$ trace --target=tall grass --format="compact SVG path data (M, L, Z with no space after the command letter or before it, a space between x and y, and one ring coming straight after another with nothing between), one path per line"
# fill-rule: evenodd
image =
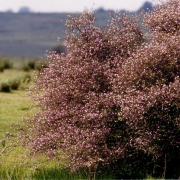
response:
M8 180L15 179L17 180L22 179L33 179L46 180L53 179L51 180L65 179L63 180L70 179L87 179L86 174L81 172L82 173L76 172L78 173L70 173L70 171L66 169L64 169L64 162L60 162L56 159L50 160L45 157L41 155L39 155L35 157L30 156L30 155L27 149L23 147L19 146L15 147L11 147L4 152L0 154L0 179L10 179Z
M81 173L77 172L76 173L72 173L69 171L62 168L55 167L53 168L45 168L34 170L27 172L23 169L20 167L9 167L3 168L5 167L0 167L0 179L19 180L19 179L34 180L83 180L88 179L87 175L85 173ZM101 179L110 180L114 179L113 176L111 176L103 177L105 176L97 178L97 179Z
M79 173L74 173L72 174L67 170L55 168L51 169L46 169L36 170L34 173L33 171L29 173L25 173L25 172L22 168L18 167L10 168L12 167L5 167L7 168L0 167L0 179L15 180L24 179L28 180L32 179L43 180L81 180L86 179L88 178L84 175Z

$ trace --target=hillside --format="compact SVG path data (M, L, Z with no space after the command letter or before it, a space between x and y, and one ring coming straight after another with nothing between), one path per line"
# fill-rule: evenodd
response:
M38 57L42 57L46 52L46 50L50 50L56 46L62 43L65 35L64 31L65 29L65 21L68 14L64 13L55 14L41 13L0 13L0 55L21 56ZM97 13L97 23L103 25L107 23L109 16L107 12ZM62 37L60 42L57 41L57 37ZM60 19L64 20L64 22L60 22Z
M63 36L64 32L64 24L60 22L60 19L65 19L67 15L65 14L45 14L25 13L0 13L0 54L6 55L21 56L43 56L46 50L50 49L58 44L56 37Z

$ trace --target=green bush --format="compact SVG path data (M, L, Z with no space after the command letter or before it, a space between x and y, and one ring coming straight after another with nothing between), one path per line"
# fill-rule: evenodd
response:
M4 71L4 67L0 62L0 72L3 72Z
M22 68L23 70L28 72L29 70L30 72L30 69L25 63Z
M35 69L39 71L40 73L44 68L48 68L47 63L43 61L40 61L36 63L36 65Z
M22 69L25 71L27 71L34 70L36 66L36 60L30 60L26 62L25 62Z
M0 60L0 72L3 72L5 68L6 69L12 69L13 67L13 63L8 60Z
M4 60L3 62L5 70L6 69L12 69L13 67L13 63L8 60Z
M25 62L22 68L23 70L29 72L27 71L34 70L38 70L39 72L43 70L42 69L47 67L46 62L42 61L32 60L28 60L30 61Z
M21 78L22 83L28 84L31 80L31 75L30 74L26 74L22 77Z
M11 87L9 82L1 82L0 85L0 92L10 92L11 91Z
M11 92L9 91L14 90L23 89L27 87L27 84L29 84L31 80L31 75L29 74L24 74L23 76L17 77L13 79L10 79L0 82L0 92Z
M30 69L35 69L36 63L36 61L35 60L31 60L30 62L29 60L27 64Z
M10 81L10 86L12 90L17 90L19 87L21 83L20 77L19 79L17 78L18 79L14 79Z

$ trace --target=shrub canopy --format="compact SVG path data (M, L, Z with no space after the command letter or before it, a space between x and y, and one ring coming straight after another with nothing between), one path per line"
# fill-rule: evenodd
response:
M50 53L47 57L49 60L48 66L36 77L34 86L32 86L31 96L41 110L31 118L27 118L28 132L28 144L34 153L44 153L51 157L64 153L63 157L67 160L71 169L76 170L82 168L88 168L92 171L103 168L108 168L117 170L117 178L119 172L117 169L121 167L123 163L127 164L126 170L139 167L147 173L152 173L156 174L163 173L168 175L168 163L179 161L180 129L180 82L179 78L180 72L180 53L179 16L180 8L179 1L175 0L170 0L166 3L158 6L150 13L146 14L144 21L151 30L152 34L150 42L146 42L142 30L137 23L137 19L126 14L122 15L116 14L112 15L110 20L106 27L102 28L96 26L94 13L86 11L76 17L69 17L66 23L67 28L65 45L67 54L58 54ZM176 175L179 169L176 167L172 170ZM156 164L159 164L161 168L157 168Z

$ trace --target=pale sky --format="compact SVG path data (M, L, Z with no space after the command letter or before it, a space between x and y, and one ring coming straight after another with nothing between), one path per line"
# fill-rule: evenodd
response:
M18 12L21 7L29 7L31 11L36 12L82 12L85 8L92 9L94 10L100 8L98 7L102 7L106 10L110 9L115 10L121 10L123 9L129 11L135 11L141 7L144 2L148 1L153 3L154 0L0 0L0 12L5 12L3 11L11 10L14 12Z

